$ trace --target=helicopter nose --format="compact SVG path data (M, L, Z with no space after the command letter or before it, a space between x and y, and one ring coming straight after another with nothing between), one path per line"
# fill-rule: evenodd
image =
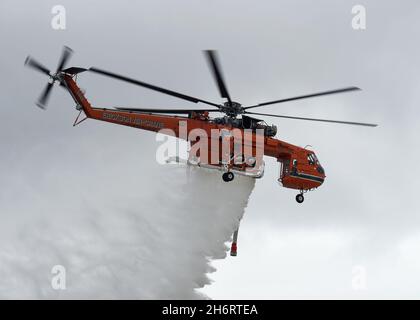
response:
M317 164L315 170L316 168L317 175L316 173L316 178L313 179L316 180L317 187L321 186L322 185L324 181L326 176L325 175L325 171L321 165L319 164Z
M318 172L323 175L325 175L325 171L321 165L318 165L316 169L317 171Z
M319 185L321 186L324 182L326 177L325 172L323 168L324 167L319 166L317 169L318 172L321 173L322 179L320 181Z

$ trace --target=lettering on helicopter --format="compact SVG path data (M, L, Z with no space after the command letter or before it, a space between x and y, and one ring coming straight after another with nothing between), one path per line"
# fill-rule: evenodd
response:
M114 113L107 112L103 112L103 119L106 120L111 120L123 123L129 124L133 124L141 127L143 126L152 127L157 129L161 129L165 126L162 122L151 120L138 118L134 118L127 116Z

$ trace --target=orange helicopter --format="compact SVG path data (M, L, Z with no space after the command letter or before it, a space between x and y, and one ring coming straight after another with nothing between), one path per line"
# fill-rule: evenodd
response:
M89 118L150 131L159 132L170 130L175 137L189 141L192 145L188 161L190 164L223 171L222 177L225 182L232 181L237 174L259 178L263 176L264 166L263 156L275 157L280 164L280 175L278 180L284 187L299 190L295 200L301 204L304 200L304 193L318 188L325 180L325 172L314 152L274 138L277 132L276 126L267 124L262 120L252 116L273 117L374 127L377 124L298 117L254 112L250 110L269 105L309 98L346 92L360 90L356 87L350 87L266 102L254 105L246 106L232 100L224 81L220 65L215 51L208 50L204 52L222 98L227 100L223 103L214 103L93 67L88 69L77 67L64 68L73 52L70 48L64 47L56 72L52 73L44 66L31 57L27 57L25 64L47 75L50 80L37 102L38 107L45 109L53 85L57 82L69 92L75 102L79 113L73 125L76 125ZM93 108L76 82L78 74L87 71L110 77L191 102L209 105L212 108L200 109L156 109L134 108ZM210 118L209 113L223 113L221 117ZM191 138L193 130L200 130L202 134ZM205 143L193 153L194 146L204 141ZM83 111L86 117L81 120L78 119ZM227 150L222 146L229 145Z

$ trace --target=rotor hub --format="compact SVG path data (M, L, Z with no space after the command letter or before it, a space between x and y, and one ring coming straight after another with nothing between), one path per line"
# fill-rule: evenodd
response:
M243 114L244 112L244 110L241 104L237 102L231 101L227 101L220 108L222 112L226 113L227 116L234 118L238 115Z

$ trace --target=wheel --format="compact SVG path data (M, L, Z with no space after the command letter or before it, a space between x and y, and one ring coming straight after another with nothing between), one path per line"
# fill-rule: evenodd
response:
M299 203L303 203L304 199L304 198L303 194L300 194L296 195L296 201Z
M223 181L228 182L232 181L234 178L234 174L231 172L225 172L222 176Z
M227 181L232 181L234 178L234 174L231 172L229 172L228 171L227 176L229 180Z

